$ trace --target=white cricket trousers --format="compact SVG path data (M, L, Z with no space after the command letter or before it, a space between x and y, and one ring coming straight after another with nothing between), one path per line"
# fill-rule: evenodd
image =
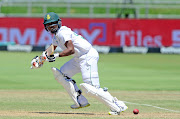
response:
M85 82L83 83L87 83L98 88L100 87L98 71L98 66L97 64L99 59L99 55L97 51L93 48L91 48L88 53L83 55L79 57L75 57L70 60L63 65L60 69L61 72L65 75L71 78L72 77L76 74L81 72L83 81Z

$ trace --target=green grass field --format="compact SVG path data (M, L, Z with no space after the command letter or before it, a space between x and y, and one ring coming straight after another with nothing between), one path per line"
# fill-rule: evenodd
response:
M30 69L30 62L33 57L42 53L40 52L33 52L29 53L19 52L12 52L0 51L1 60L0 71L0 119L58 119L56 118L65 119L71 119L69 118L77 119L110 118L114 119L119 118L133 119L137 118L146 119L179 119L180 115L180 55L147 54L146 55L138 54L124 54L120 53L104 54L100 54L99 64L99 72L101 87L108 87L111 94L121 100L130 102L126 104L130 108L119 116L111 116L106 112L110 111L104 105L92 98L88 97L91 106L87 108L83 108L78 110L72 110L69 106L73 103L68 95L59 83L58 84L54 78L50 68L55 67L59 68L67 61L73 57L58 58L54 63L46 62L41 69L33 70ZM77 74L74 78L78 84L82 83L81 74ZM137 115L133 115L132 110L137 107L141 112ZM141 104L147 104L145 105L139 105ZM156 107L164 108L160 109Z

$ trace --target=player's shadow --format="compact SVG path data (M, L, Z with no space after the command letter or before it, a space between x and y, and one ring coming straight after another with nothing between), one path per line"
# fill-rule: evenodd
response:
M77 115L75 114L82 115L96 115L93 113L72 113L58 112L30 112L32 113L45 114L74 114Z

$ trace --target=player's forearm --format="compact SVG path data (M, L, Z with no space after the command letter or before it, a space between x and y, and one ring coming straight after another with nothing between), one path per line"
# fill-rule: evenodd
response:
M62 57L71 55L75 53L74 49L67 49L65 50L60 53L59 52L59 57Z

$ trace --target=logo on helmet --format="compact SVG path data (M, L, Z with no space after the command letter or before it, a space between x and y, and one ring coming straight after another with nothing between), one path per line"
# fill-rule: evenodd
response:
M47 18L48 21L50 18L51 18L49 14L48 14L46 18Z

